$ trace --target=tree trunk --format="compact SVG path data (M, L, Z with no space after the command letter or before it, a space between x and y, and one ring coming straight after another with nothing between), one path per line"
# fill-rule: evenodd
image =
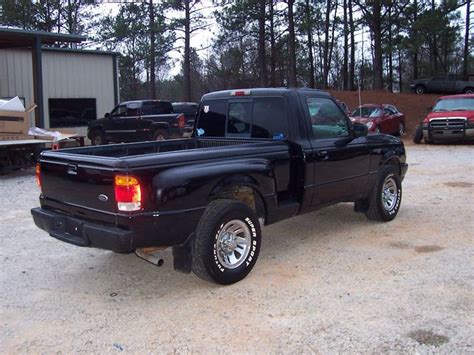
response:
M348 83L348 53L349 49L348 40L348 27L347 10L348 0L344 0L343 3L343 36L344 40L343 57L343 65L342 69L343 83L343 90L347 90L349 86Z
M288 32L289 30L288 38L289 44L288 42L289 52L289 83L288 83L290 87L297 87L296 66L296 57L295 40L294 17L293 10L294 0L288 0Z
M260 82L260 87L267 87L267 73L266 60L265 41L266 37L265 30L265 14L266 0L259 0L259 14L258 18L259 28L259 35L258 52L259 60Z
M416 43L412 44L413 48L413 79L418 79L418 48ZM414 0L414 10L413 25L416 25L418 18L418 1ZM417 31L414 31L413 34L416 39L417 37Z
M275 45L274 22L274 4L273 0L269 2L269 6L270 28L270 45L271 49L270 58L270 86L275 88L276 84L276 50Z
M312 28L311 24L312 20L311 13L311 7L310 0L306 0L306 15L307 25L308 53L308 58L310 67L309 80L309 87L311 88L315 88L315 81L314 64L313 47Z
M388 54L387 52L388 58L388 65L389 69L388 78L388 87L390 92L393 92L393 60L392 39L392 4L389 4L388 15Z
M156 68L155 59L155 28L154 11L153 0L149 0L150 32L150 66L149 71L150 75L149 88L149 94L151 99L156 99L156 91L155 80L156 82L155 73Z
M349 89L352 91L356 90L355 89L355 37L354 35L355 29L352 12L353 7L352 6L352 0L348 0L349 14L349 22L351 41L350 55L349 78Z
M184 0L185 10L184 30L185 38L184 43L184 63L183 68L184 74L183 72L184 80L184 97L185 101L191 101L192 94L191 91L191 81L190 52L190 34L191 36L190 27L190 0Z
M401 94L403 91L402 73L402 59L401 50L402 49L398 48L398 72L399 90Z
M463 80L467 80L468 73L469 67L469 40L470 18L470 0L467 1L466 13L465 28L465 32L463 62Z
M374 61L373 65L374 69L374 90L383 90L383 59L382 40L381 17L381 1L374 1L372 4L372 20L369 22L372 32L374 44Z
M323 84L324 88L327 88L328 84L329 62L329 38L330 18L331 4L331 0L327 0L326 3L326 9L324 29L324 33L325 39L324 38L323 57Z

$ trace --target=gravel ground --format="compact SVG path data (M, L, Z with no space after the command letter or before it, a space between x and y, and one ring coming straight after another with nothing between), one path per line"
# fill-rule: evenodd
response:
M260 258L251 274L240 283L226 287L212 285L195 277L173 271L171 253L165 252L165 266L157 268L132 255L120 255L105 251L81 248L54 240L34 226L28 209L38 205L38 193L31 170L0 177L1 214L0 235L1 284L0 293L0 353L155 352L272 352L285 353L370 352L473 353L474 315L473 293L474 279L473 217L474 213L474 146L420 146L407 147L409 167L400 214L392 223L369 222L363 215L353 213L351 204L342 204L288 220L264 229L264 237Z

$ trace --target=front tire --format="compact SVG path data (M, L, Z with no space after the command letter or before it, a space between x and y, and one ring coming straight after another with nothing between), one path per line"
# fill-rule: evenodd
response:
M253 210L246 205L238 201L221 199L213 201L209 204L199 222L196 231L193 244L192 271L202 279L223 285L227 285L235 283L246 277L255 264L259 254L261 239L261 231L257 216Z
M474 88L470 87L466 88L465 88L463 92L465 94L474 94Z
M419 144L420 144L423 138L423 133L422 128L419 124L416 129L415 134L413 139L414 143Z
M366 217L371 220L380 221L390 221L394 219L398 213L401 204L402 192L401 179L399 175L398 170L394 165L387 165L382 167L381 167L376 184L370 194L368 200L368 208L366 212Z
M401 123L400 121L398 130L397 134L400 138L401 137L404 135L406 128L405 130L405 125L402 121Z

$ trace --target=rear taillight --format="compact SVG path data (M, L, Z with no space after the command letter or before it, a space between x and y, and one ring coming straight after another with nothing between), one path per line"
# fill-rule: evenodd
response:
M142 207L141 202L142 198L141 187L139 182L137 178L129 176L123 175L116 175L114 183L115 197L117 205L119 211L139 211Z
M184 115L182 113L178 118L178 125L180 129L184 129L186 124L186 120Z
M40 163L37 163L36 166L35 173L35 177L36 183L41 189L41 170Z

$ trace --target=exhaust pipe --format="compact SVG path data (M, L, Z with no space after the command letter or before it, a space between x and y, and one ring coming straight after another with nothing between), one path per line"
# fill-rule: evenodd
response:
M166 248L144 248L140 249L136 249L135 251L135 255L140 258L156 266L160 267L164 264L164 260L161 257L161 252Z

